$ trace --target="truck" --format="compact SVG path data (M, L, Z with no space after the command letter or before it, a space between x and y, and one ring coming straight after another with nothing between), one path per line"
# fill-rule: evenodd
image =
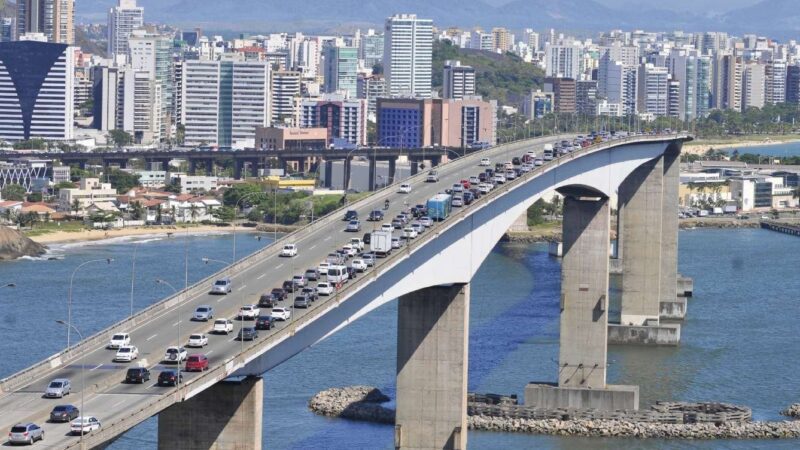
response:
M448 194L438 194L428 199L427 204L428 216L435 221L443 221L449 216L452 206L452 196Z
M543 150L543 157L544 161L549 161L553 159L554 149L553 145L551 144L545 144Z
M392 249L392 231L386 230L376 230L371 233L370 242L370 248L377 258L383 258L390 254Z

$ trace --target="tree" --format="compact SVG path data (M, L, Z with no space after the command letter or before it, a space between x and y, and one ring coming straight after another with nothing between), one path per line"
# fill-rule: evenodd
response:
M543 199L539 198L532 206L528 208L527 213L527 222L528 226L534 226L542 224L545 221L544 216L546 208L547 203Z
M223 206L216 209L211 213L215 218L222 222L230 222L235 220L235 210L231 207Z
M164 191L173 193L178 194L182 193L181 192L181 187L176 178L173 181L163 187Z
M139 181L140 175L130 173L116 169L112 169L108 175L108 178L112 186L116 189L118 193L123 194L140 185Z
M72 211L77 215L81 208L80 202L77 198L73 200L71 206Z
M135 220L141 220L145 215L145 210L140 201L135 201L130 204L131 217Z
M122 130L111 130L108 135L108 139L114 143L116 147L123 147L129 145L133 142L133 137L128 133Z
M63 181L65 182L60 182L54 186L54 193L57 194L62 189L66 189L77 188L76 184L70 181Z
M242 206L247 202L254 204L264 200L265 198L259 185L251 183L247 183L243 184L238 184L226 190L223 195L223 204L232 207L237 205ZM240 201L244 196L248 196L245 202L240 203Z
M44 199L41 192L33 192L27 195L27 201L30 202L40 202Z
M26 190L24 187L18 184L10 184L1 190L3 199L13 201L25 201Z

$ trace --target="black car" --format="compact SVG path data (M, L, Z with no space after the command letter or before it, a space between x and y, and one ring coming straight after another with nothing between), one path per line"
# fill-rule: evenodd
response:
M480 182L485 182L489 177L487 173L485 172L483 172L478 174L478 178Z
M282 288L283 290L288 293L294 292L295 286L295 285L293 280L283 281Z
M465 191L462 195L463 201L465 205L467 205L471 204L474 199L474 195L469 191Z
M521 161L519 157L513 157L512 160L512 164L516 166L517 165L521 165Z
M482 194L481 193L478 189L473 188L468 191L471 192L473 196L476 200L480 198Z
M244 341L251 341L258 338L258 332L256 328L250 327L244 327L240 329L240 330L237 336L237 340Z
M297 308L306 308L310 307L311 303L311 302L310 298L305 295L300 294L296 297L294 301L294 307Z
M280 301L284 300L288 298L288 294L285 289L281 288L273 288L271 291L272 296L276 298Z
M411 208L411 213L415 219L427 215L427 208L425 205L419 204Z
M365 233L362 239L362 241L366 244L370 244L371 242L371 233Z
M78 408L72 405L58 405L51 411L50 416L50 422L69 422L79 416L79 412Z
M255 330L269 330L273 327L274 320L271 316L259 316L255 322Z
M349 266L346 268L348 272L348 276L349 280L353 280L355 279L357 274L357 270L352 267Z
M305 275L306 279L310 281L318 281L320 276L319 272L316 268L306 269Z
M127 371L125 381L127 383L143 383L150 380L150 372L147 368L143 367L138 367L134 368L129 368Z
M487 178L487 179L491 179L494 175L494 172L496 172L492 169L486 169L484 173L486 174Z
M183 381L182 378L182 374L177 370L165 370L159 373L157 384L161 386L174 386Z
M384 218L384 214L382 211L378 210L374 210L372 211L371 211L367 220L370 221L382 221Z
M258 306L264 308L270 308L276 305L277 299L272 293L266 293L261 295L259 299Z
M358 215L357 211L353 210L348 210L345 214L343 220L346 221L356 220L358 219Z

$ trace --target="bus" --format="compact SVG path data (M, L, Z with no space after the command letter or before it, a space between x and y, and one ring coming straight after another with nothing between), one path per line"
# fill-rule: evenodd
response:
M438 194L427 201L427 205L428 216L435 221L443 221L448 217L451 211L452 205L451 206L452 198L450 194Z

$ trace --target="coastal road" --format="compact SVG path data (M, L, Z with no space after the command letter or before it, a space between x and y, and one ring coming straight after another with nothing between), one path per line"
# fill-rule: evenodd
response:
M68 435L69 425L44 423L53 407L59 404L72 404L80 408L83 389L86 415L94 415L102 422L108 423L129 415L131 411L152 401L153 397L174 392L176 388L156 386L156 380L160 370L176 367L160 363L167 346L185 345L190 333L207 333L210 345L203 349L187 349L190 353L206 353L212 367L240 352L244 344L234 339L241 326L253 326L253 321L236 321L237 312L242 305L257 303L260 295L323 261L326 255L348 243L351 237L360 237L382 223L364 221L372 209L383 209L384 200L389 197L391 206L386 213L387 222L407 206L419 204L464 178L476 175L485 168L477 167L480 158L489 157L493 163L509 161L514 156L519 156L532 149L540 153L543 145L558 140L551 137L491 149L461 158L439 167L440 181L436 183L414 183L410 194L390 193L377 196L368 204L356 209L362 221L362 231L358 233L344 232L346 221L337 221L294 242L299 247L299 254L293 258L270 257L235 273L225 272L233 281L233 290L230 294L217 296L206 293L193 297L130 331L132 343L140 349L139 359L131 363L113 363L115 351L99 347L67 365L59 367L15 390L0 397L0 430L7 430L16 423L30 421L43 425L47 439L35 445L39 448L62 448L79 438ZM210 335L213 322L194 322L189 319L199 305L212 305L215 310L215 318L230 318L234 320L234 331L229 335ZM46 399L41 396L50 381L56 378L70 378L73 388L72 394L63 399ZM152 380L140 385L122 384L127 368L141 365L152 370ZM323 305L332 298L321 297L309 310L293 309L293 320ZM259 332L260 340L290 325L279 321L273 330ZM198 373L184 373L185 382L195 377ZM289 299L280 306L292 307L293 299ZM165 294L172 294L171 289L164 285Z

